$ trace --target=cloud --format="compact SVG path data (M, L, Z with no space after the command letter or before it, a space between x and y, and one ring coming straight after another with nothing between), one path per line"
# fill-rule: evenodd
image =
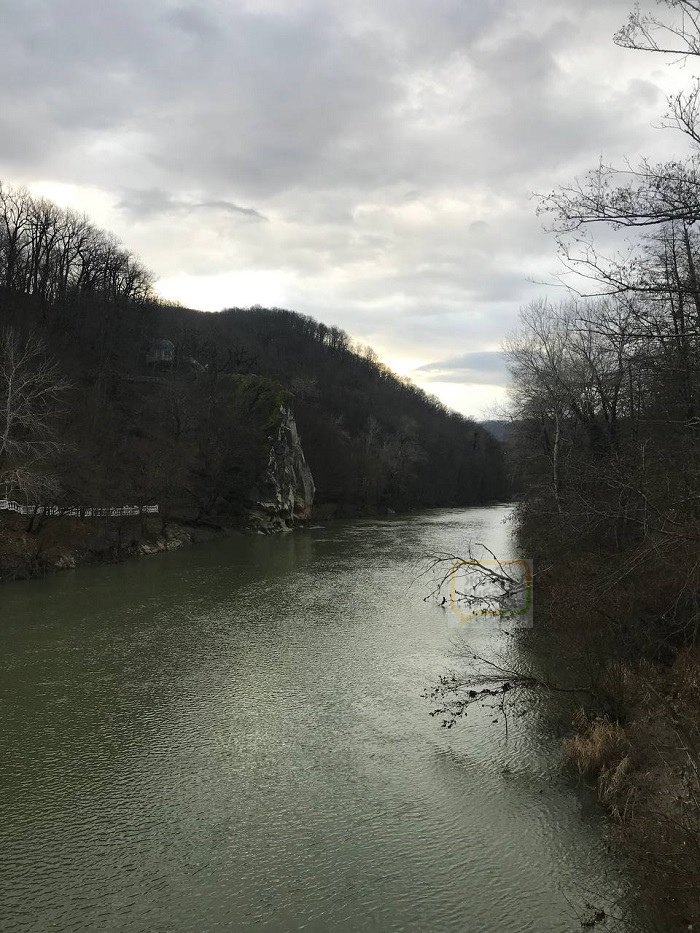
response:
M268 220L265 216L255 209L241 206L225 200L208 200L194 205L196 208L208 210L220 210L228 213L237 214L263 221Z
M657 59L616 48L611 37L630 9L629 0L534 0L526 5L516 0L384 0L197 0L115 0L105 5L80 0L27 0L4 4L0 44L0 176L4 181L66 191L66 202L90 211L90 193L101 223L108 225L158 273L163 290L209 309L245 303L254 283L281 303L344 327L359 338L375 343L388 357L451 361L457 345L488 352L516 325L518 306L534 297L556 266L554 247L536 215L532 191L546 191L595 165L601 153L615 160L641 152L668 155L672 137L652 130L668 91L686 82L686 76ZM446 366L456 381L462 369Z
M136 218L142 219L158 215L175 214L188 214L198 210L213 211L221 211L228 214L239 215L259 221L268 220L265 216L253 208L245 207L223 199L197 200L182 199L157 188L150 189L135 189L125 191L121 199L116 206L118 210L124 211Z
M482 385L505 386L509 381L507 366L504 354L500 351L474 351L418 367L412 373L416 378L423 381L452 382L468 385Z

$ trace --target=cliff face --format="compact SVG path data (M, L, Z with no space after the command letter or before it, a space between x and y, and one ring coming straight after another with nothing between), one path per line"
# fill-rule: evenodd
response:
M299 523L310 519L315 492L314 480L305 458L294 416L288 407L282 403L279 410L279 423L272 437L267 465L251 494L252 507L249 514L249 528L264 533L271 533L289 530Z

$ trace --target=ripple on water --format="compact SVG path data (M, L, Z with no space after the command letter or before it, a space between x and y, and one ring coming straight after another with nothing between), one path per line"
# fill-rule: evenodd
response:
M147 931L272 930L481 931L551 933L577 928L566 898L580 903L585 889L616 893L598 822L557 773L555 745L531 718L513 720L507 740L488 709L473 709L466 723L450 731L440 729L421 693L445 668L459 664L457 636L411 584L418 558L437 549L464 554L469 537L501 550L508 546L502 508L342 523L283 538L233 540L119 567L95 568L4 591L0 700L6 713L0 760L0 927L4 931ZM487 650L500 636L483 622L468 631Z

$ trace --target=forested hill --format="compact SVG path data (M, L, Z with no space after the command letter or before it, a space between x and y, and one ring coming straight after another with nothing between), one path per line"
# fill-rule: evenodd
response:
M209 371L251 371L281 383L290 393L303 444L317 487L317 501L340 504L346 510L445 505L469 505L494 499L506 494L500 445L476 423L444 408L440 402L382 365L369 347L354 348L347 334L293 311L259 308L229 309L213 315L174 309L161 309L160 328L176 346L181 359L194 358Z
M151 274L113 238L84 217L23 192L0 186L0 319L4 327L0 406L8 406L8 357L30 349L29 370L43 367L55 382L25 425L16 424L15 435L0 453L0 481L23 485L24 495L96 505L157 502L172 515L221 520L241 508L265 460L276 411L283 405L293 410L317 488L317 504L340 515L423 506L479 504L507 494L499 443L472 421L445 409L438 401L389 371L369 348L354 347L346 333L297 313L278 309L230 309L212 315L162 303L153 295Z

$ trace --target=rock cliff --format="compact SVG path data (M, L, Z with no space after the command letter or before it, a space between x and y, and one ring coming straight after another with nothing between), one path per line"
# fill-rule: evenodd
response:
M287 405L282 404L279 409L279 418L276 430L269 438L270 442L268 462L251 495L252 506L249 515L249 528L265 534L288 530L310 518L315 492L314 480L305 458L293 413Z

